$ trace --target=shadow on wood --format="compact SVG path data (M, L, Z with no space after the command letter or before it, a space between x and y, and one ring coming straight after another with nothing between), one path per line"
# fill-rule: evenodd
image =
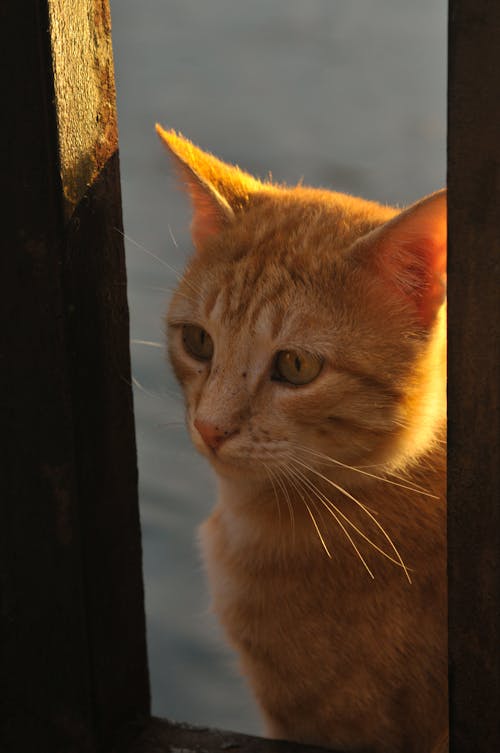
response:
M13 117L2 119L2 179L5 183L2 195L6 225L1 257L1 426L0 555L1 559L2 683L0 749L6 753L106 750L125 722L149 715L149 704L137 491L137 474L130 372L124 248L118 229L122 228L114 92L109 85L98 101L98 118L92 110L94 143L86 168L64 171L65 131L76 126L61 117L53 74L74 51L79 18L101 18L87 50L90 62L96 57L96 46L110 45L107 2L86 0L71 7L72 24L59 24L57 46L49 16L60 3L32 0L1 5L7 96ZM110 55L101 62L113 82ZM87 177L85 185L74 186L75 175ZM78 61L85 75L85 58Z

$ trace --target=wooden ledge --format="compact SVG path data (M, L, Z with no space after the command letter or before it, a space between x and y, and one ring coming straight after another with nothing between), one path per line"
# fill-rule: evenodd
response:
M196 727L182 723L174 723L167 720L152 718L147 724L146 728L130 743L124 747L116 748L113 753L223 753L227 751L231 753L318 753L325 752L324 748L262 738L236 733L203 727Z

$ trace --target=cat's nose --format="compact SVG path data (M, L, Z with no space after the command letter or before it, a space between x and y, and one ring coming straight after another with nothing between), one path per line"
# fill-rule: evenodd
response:
M211 422L198 419L195 418L194 425L204 441L209 448L215 450L219 448L229 437L233 436L239 432L239 429L228 429Z

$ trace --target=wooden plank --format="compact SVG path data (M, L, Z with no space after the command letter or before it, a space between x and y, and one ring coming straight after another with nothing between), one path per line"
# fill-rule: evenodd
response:
M111 33L111 22L108 3L100 0L80 0L70 8L66 0L49 0L48 4L57 120L58 125L59 161L63 187L64 215L69 218L89 187L97 178L104 165L118 151L118 141Z
M500 475L499 431L500 337L499 277L500 257L499 227L500 211L500 98L499 94L500 4L495 0L451 0L449 31L449 132L448 173L449 195L449 353L448 379L449 413L448 426L449 470L448 493L450 720L451 751L463 753L497 753L500 749Z
M152 719L147 727L126 750L126 753L220 753L227 751L231 753L320 753L326 749L312 746L268 739L214 729L194 727L186 724L175 724L161 719ZM121 748L116 750L112 753L125 753ZM356 753L364 753L362 750Z
M1 258L0 411L1 460L0 524L2 655L2 709L0 727L0 749L6 753L56 750L65 741L77 751L91 751L94 741L81 556L81 534L78 515L70 384L65 350L64 305L60 276L61 254L60 182L57 172L57 159L48 38L42 31L48 27L40 4L2 3L2 25L5 60L2 68L11 117L2 117L2 175L3 233Z
M1 753L52 753L70 750L79 753L108 749L125 724L149 715L135 447L131 394L124 252L120 235L121 219L116 124L108 1L84 0L74 5L53 0L32 0L1 5L3 101L10 105L1 122L3 205L5 221L0 264L2 331L0 335L0 437L3 472L0 476L0 560L2 651L0 674L2 681L0 743ZM87 77L100 90L91 107L72 110L89 89L78 84ZM77 54L79 80L71 84ZM84 46L78 38L81 31L86 33Z

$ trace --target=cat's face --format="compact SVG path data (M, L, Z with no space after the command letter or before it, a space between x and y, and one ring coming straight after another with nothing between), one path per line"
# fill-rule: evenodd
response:
M196 197L193 234L198 247L173 298L168 315L170 356L185 397L188 428L194 443L222 476L267 479L267 473L319 459L321 452L341 463L356 466L390 463L395 453L406 451L408 428L424 418L428 401L421 402L419 392L428 378L421 367L437 312L429 321L428 308L402 292L400 284L390 284L387 268L373 260L381 240L375 231L398 212L340 195L300 188L256 191L243 210L228 215L217 184L215 213L206 217L206 195L196 218ZM418 259L411 264L414 289L423 274Z
M343 463L358 465L384 462L406 419L405 390L423 335L397 296L390 297L384 280L375 276L365 263L357 261L329 242L309 248L316 231L310 224L296 227L295 240L284 245L271 215L266 239L257 215L236 233L224 231L215 246L194 258L172 303L168 316L170 357L185 394L188 427L195 446L208 457L220 474L265 475L267 466L284 468L293 459L309 460L303 450L323 452ZM316 215L317 226L334 230L335 221L325 212ZM291 202L288 212L301 213Z

